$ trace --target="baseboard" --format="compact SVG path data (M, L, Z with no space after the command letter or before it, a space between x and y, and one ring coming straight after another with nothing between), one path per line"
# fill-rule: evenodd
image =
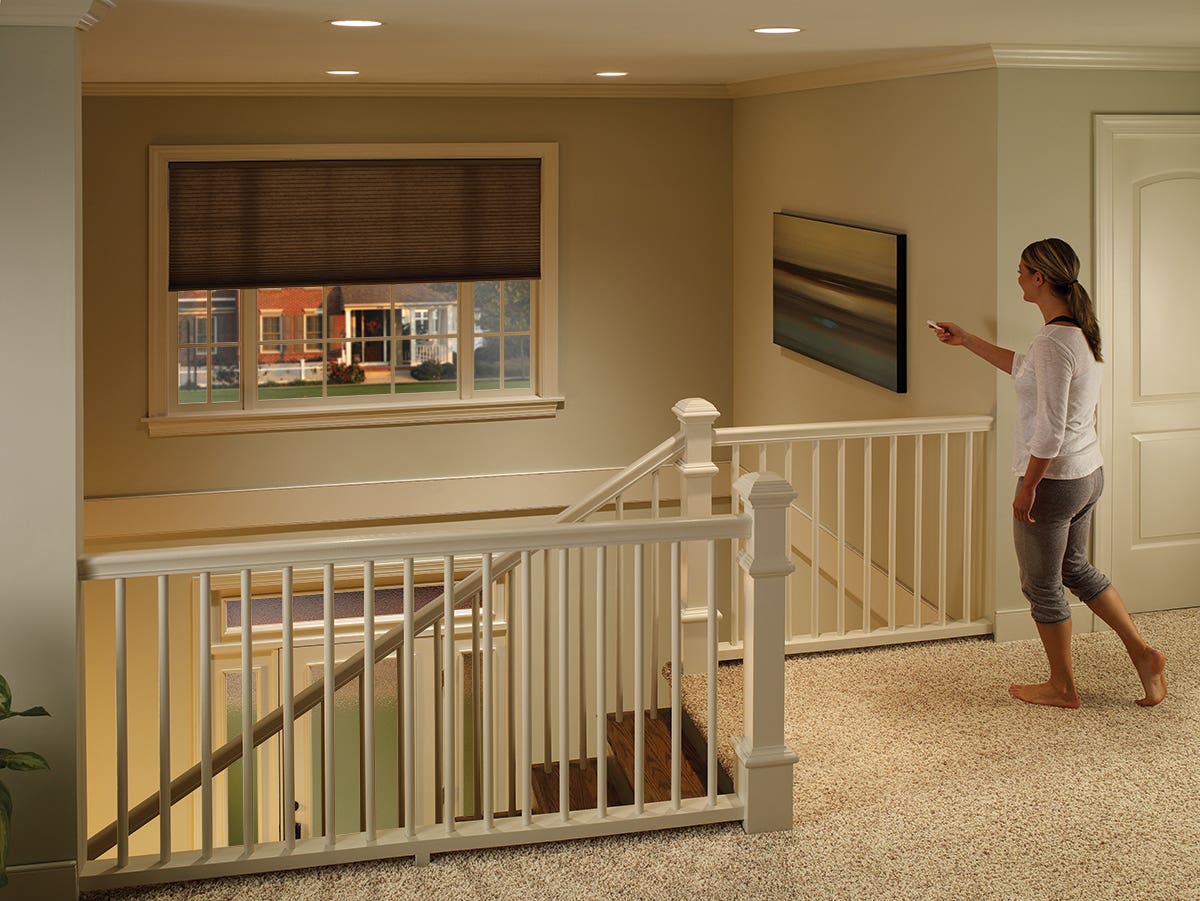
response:
M77 874L74 860L11 866L7 868L8 885L0 890L0 897L3 901L35 898L47 901L73 901L78 898Z
M1028 607L1017 609L997 610L994 619L994 640L998 642L1037 639L1038 635L1036 625L1029 612ZM1070 606L1075 632L1092 632L1095 618L1089 608L1081 602L1072 602Z

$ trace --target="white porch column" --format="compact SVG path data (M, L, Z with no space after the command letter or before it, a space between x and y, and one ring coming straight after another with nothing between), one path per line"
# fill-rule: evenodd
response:
M745 573L744 650L744 735L733 740L738 760L738 791L745 806L744 829L750 833L792 829L793 766L798 757L784 742L784 623L787 577L794 569L787 555L786 510L797 495L787 481L771 473L749 473L738 480L734 490L744 499L746 510L754 519L753 534L738 562Z
M78 820L78 662L79 616L76 567L82 536L82 416L79 157L80 87L77 26L90 16L91 0L12 1L0 8L0 296L0 315L6 338L0 364L2 426L0 439L0 671L9 680L17 707L44 706L52 717L8 720L2 724L4 746L40 752L49 760L51 772L3 773L14 800L7 888L0 890L0 898L75 898Z
M682 457L676 465L681 477L681 515L685 517L704 517L712 514L712 481L719 468L712 460L713 424L720 414L713 404L701 398L685 398L671 408L678 418L685 443ZM685 672L700 672L705 668L707 625L707 548L705 542L692 542L683 547L681 584L682 606L682 663Z

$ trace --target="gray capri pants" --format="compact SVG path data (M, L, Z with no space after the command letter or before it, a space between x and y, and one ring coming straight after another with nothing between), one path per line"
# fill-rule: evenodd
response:
M1031 513L1035 523L1025 523L1014 518L1014 541L1020 572L1022 594L1030 601L1032 618L1038 623L1055 624L1070 619L1070 608L1063 591L1064 585L1085 603L1090 603L1110 586L1110 580L1092 565L1087 556L1089 534L1093 508L1102 494L1104 484L1103 467L1087 476L1069 480L1043 479L1038 485ZM1018 481L1018 491L1024 480L1022 476Z

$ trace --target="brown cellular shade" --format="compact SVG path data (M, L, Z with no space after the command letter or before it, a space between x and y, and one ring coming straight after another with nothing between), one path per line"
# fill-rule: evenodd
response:
M169 290L463 280L540 277L540 159L401 159L373 160L173 162L169 163Z

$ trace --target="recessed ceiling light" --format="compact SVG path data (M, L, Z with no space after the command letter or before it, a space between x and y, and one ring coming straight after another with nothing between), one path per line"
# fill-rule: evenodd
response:
M770 26L754 28L753 31L760 34L793 34L803 31L802 28L786 26Z
M360 27L365 28L381 26L383 23L377 20L355 19L346 19L344 20L334 20L327 22L331 25L341 27Z
M628 73L623 71L601 71L595 73L596 76L601 77L623 77L628 75Z
M326 70L325 74L336 76L353 76L361 74L358 70Z

